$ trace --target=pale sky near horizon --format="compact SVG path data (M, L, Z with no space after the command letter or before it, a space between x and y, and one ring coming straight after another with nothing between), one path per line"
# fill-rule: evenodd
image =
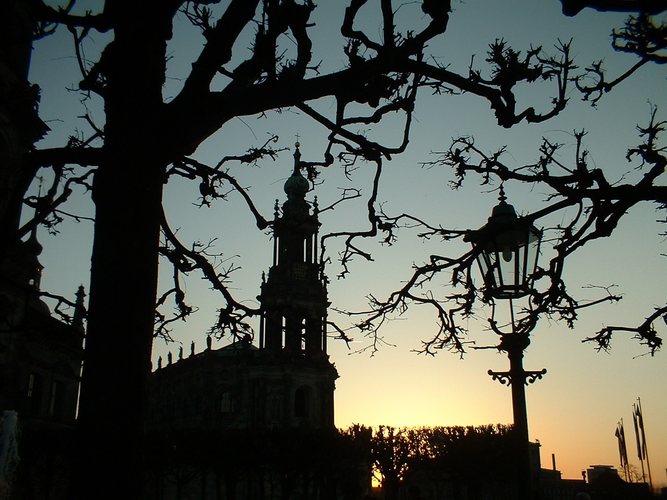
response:
M618 304L601 306L584 312L572 331L558 321L542 320L525 355L525 369L548 369L546 377L527 388L530 435L542 443L542 466L550 468L552 452L565 478L577 478L590 464L620 465L614 431L619 420L624 419L630 462L639 469L632 432L632 404L641 396L654 483L667 485L667 367L664 348L651 358L636 341L618 335L609 354L580 341L606 324L637 324L665 299L665 244L653 205L631 210L611 239L588 246L567 263L566 274L570 291L591 299L595 291L582 286L616 284L625 298ZM434 158L431 152L446 149L452 136L471 134L486 152L508 145L505 161L516 166L535 159L542 135L566 145L560 156L570 162L574 143L572 130L588 129L585 141L592 163L617 179L636 165L625 162L625 151L639 142L635 126L647 123L651 105L659 106L659 116L667 120L665 69L653 64L603 98L594 110L571 90L569 107L557 118L540 125L521 124L507 131L497 126L487 104L474 96L431 96L424 92L415 110L411 142L407 152L386 163L378 200L389 214L411 212L433 224L462 229L482 226L498 196L471 177L459 192L448 189L451 173L444 168L422 169L419 164ZM510 389L490 380L486 370L507 370L507 357L492 350L470 350L463 359L445 351L433 357L413 353L436 329L434 313L421 305L388 323L384 330L385 345L373 355L351 352L369 344L358 332L349 348L341 341L329 341L329 353L340 374L336 390L336 425L343 428L353 423L403 426L511 423ZM447 34L430 44L430 51L442 58L437 61L465 75L472 53L482 68L487 44L503 37L518 50L541 43L550 53L556 41L573 39L573 53L580 68L603 56L613 75L632 65L633 57L613 53L609 47L611 29L622 25L625 16L585 11L575 18L563 17L557 0L470 1L454 3ZM243 300L256 305L261 273L271 265L270 236L256 229L252 217L236 194L208 209L196 209L197 185L174 181L164 190L168 217L184 240L217 238L218 249L241 269L234 273L233 291ZM462 247L437 241L421 242L411 230L400 230L398 244L387 248L370 241L359 243L375 257L373 263L353 262L349 278L338 280L337 244L329 248L329 296L334 308L363 310L368 293L383 297L410 277L412 263L426 262L431 254L459 254ZM31 80L42 87L41 114L53 131L38 147L58 146L76 126L85 130L85 124L75 118L84 112L75 94L63 91L80 81L64 29L35 45ZM255 117L234 120L198 148L197 159L210 163L263 142L270 131L280 135L279 145L291 148L298 133L304 160L320 160L328 133L291 109L260 120ZM41 232L44 289L72 295L81 282L87 287L92 229L89 223L64 222L57 238ZM292 167L291 151L284 151L276 162L262 162L261 168L231 165L230 172L249 188L261 214L270 219L275 199L284 200L282 186ZM346 64L338 32L344 3L320 1L311 30L322 45L323 72ZM193 339L200 350L220 299L196 276L186 286L200 312L173 332L176 340L187 347ZM367 197L373 167L362 164L349 182L336 165L322 172L322 184L314 189L322 208L336 201L341 188L362 186ZM169 53L174 57L164 95L168 98L176 93L200 41L179 24ZM322 233L354 228L365 229L364 199L322 214ZM506 193L519 211L540 207L545 193L509 184ZM470 320L470 338L482 346L495 341L482 322ZM394 124L368 133L394 145L401 139ZM399 11L408 19L424 23L418 3L406 2ZM92 205L82 197L71 202L70 211L91 215ZM549 104L541 92L526 90L525 97L541 106ZM154 358L179 347L156 341ZM101 48L108 37L98 35L87 47L92 54ZM434 294L448 293L445 277L432 288ZM363 18L368 27L376 25L373 16ZM656 325L664 339L667 335L666 325ZM332 313L332 318L344 324L350 321ZM368 33L379 38L377 27ZM93 113L100 103L90 102Z

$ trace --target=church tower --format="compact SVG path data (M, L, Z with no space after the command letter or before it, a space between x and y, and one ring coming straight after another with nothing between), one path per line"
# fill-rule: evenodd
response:
M328 303L325 277L322 264L318 260L317 240L319 226L317 202L311 205L305 199L310 183L301 175L300 150L297 142L294 157L294 170L283 186L287 197L280 211L277 200L273 229L273 262L267 278L263 279L259 300L262 308L259 336L259 350L266 356L274 359L280 364L285 375L283 389L291 411L285 412L309 427L326 428L334 426L333 392L335 380L338 376L335 367L328 361L326 337L326 320Z
M260 348L273 352L283 352L310 358L326 356L326 315L328 304L325 277L317 256L317 243L319 224L316 200L311 214L309 203L304 198L309 189L309 183L300 173L300 154L298 142L294 155L294 171L283 186L287 197L280 214L277 199L273 231L273 264L269 271L268 278L262 285L260 300L263 312L260 327Z

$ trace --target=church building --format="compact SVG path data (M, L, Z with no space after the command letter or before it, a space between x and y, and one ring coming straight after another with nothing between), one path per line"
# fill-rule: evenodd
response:
M337 372L327 355L326 330L327 298L326 279L317 257L317 243L319 224L316 201L312 205L305 199L310 184L300 171L300 153L297 146L294 156L294 169L284 186L287 199L280 210L277 202L273 227L273 262L267 277L263 276L259 298L262 310L257 346L248 339L240 339L220 349L212 349L209 337L206 351L195 353L194 343L188 356L184 358L182 348L176 360L168 359L164 367L161 362L151 377L149 426L155 429L205 430L250 429L334 429L333 393Z

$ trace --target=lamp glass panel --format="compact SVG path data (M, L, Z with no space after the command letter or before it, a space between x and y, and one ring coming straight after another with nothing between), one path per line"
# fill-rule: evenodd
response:
M485 250L480 253L477 259L485 286L488 287L497 287L496 269L497 265L497 254L493 251Z

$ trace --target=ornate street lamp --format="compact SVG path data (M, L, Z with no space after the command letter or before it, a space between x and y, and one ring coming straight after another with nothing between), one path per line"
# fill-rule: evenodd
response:
M499 203L493 210L487 224L469 236L474 248L479 251L477 259L483 278L487 292L491 297L499 299L515 299L528 295L532 288L532 278L536 269L542 235L542 232L530 223L519 218L513 206L507 203L502 185L500 191Z
M539 254L542 232L529 222L518 217L513 206L507 203L502 185L500 191L499 203L493 210L486 225L468 235L466 239L471 242L477 254L477 260L484 283L484 291L487 297L493 299L508 299L511 318L509 331L504 333L492 316L490 321L492 328L501 338L498 348L507 353L511 370L502 372L488 371L492 378L511 387L514 424L518 444L520 465L517 471L518 492L521 500L528 500L534 498L534 486L531 463L525 392L525 385L541 378L546 373L545 369L538 371L527 371L523 369L523 353L530 343L529 335L534 323L522 323L519 329L514 319L513 300L529 295L532 289Z

